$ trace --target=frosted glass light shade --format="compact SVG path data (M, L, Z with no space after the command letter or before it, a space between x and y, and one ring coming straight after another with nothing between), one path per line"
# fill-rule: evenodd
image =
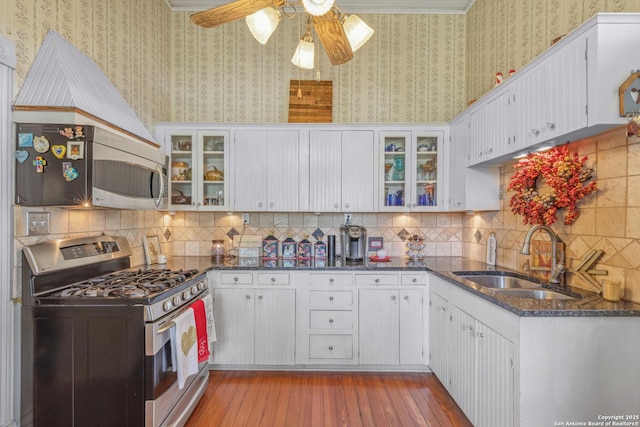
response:
M281 19L281 15L279 11L272 7L267 7L256 12L246 17L246 23L255 39L262 44L266 44L270 37L276 29Z
M356 15L349 15L342 24L347 38L351 46L353 52L357 51L361 47L370 39L374 32L374 30L370 27Z
M303 7L308 13L315 16L319 16L323 15L329 11L334 4L334 0L302 0Z
M291 62L295 65L301 68L308 69L314 69L314 45L313 40L309 37L303 37L300 41L296 49Z

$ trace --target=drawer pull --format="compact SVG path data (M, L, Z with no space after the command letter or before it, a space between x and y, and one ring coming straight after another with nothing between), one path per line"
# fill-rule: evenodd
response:
M417 283L417 278L414 277L412 280L413 283Z
M276 281L276 278L275 277L271 277L271 279L270 279L272 283Z
M239 277L235 276L237 277L234 277L233 281L234 279L234 282L238 282L239 281Z
M333 301L334 299L333 295L332 297L331 295L329 298L330 301Z
M333 345L332 347L331 345L327 348L332 351L333 349Z
M245 297L247 300L251 298L251 296L250 295L246 295Z
M380 281L379 277L378 279L377 277L375 280L375 283L379 283Z
M392 297L391 295L391 300L395 300L394 301L396 300L396 296L394 294Z
M334 278L330 278L329 281L329 283L334 283Z
M407 294L405 297L404 295L404 300L408 300L409 298L409 297Z
M333 323L334 321L334 319L329 319L329 323Z
M263 298L263 295L259 295L258 298L260 300L264 299Z

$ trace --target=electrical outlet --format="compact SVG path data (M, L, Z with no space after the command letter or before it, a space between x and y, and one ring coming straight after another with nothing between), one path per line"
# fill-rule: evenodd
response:
M242 213L242 218L244 226L249 224L249 213Z
M344 222L345 224L349 224L351 223L352 215L351 213L345 213L344 216Z
M50 212L27 212L27 235L42 235L49 234L49 224Z

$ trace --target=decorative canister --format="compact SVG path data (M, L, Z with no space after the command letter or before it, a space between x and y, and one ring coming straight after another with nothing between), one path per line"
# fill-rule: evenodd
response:
M325 259L327 255L327 248L326 243L319 239L314 245L314 257L317 259Z
M171 179L175 181L178 180L186 180L186 173L189 168L189 164L186 162L173 161L171 167Z
M298 244L298 257L301 259L310 259L312 256L312 250L313 246L312 244L308 239L309 235L305 235L303 239Z
M212 240L212 247L211 256L215 258L220 258L224 257L225 251L224 245L224 241L222 240Z
M282 246L282 259L295 259L297 256L297 245L296 241L292 238L292 234L289 233L287 238L283 241Z
M279 240L273 235L274 231L272 229L269 234L263 241L263 258L268 259L277 259L278 255L278 248Z

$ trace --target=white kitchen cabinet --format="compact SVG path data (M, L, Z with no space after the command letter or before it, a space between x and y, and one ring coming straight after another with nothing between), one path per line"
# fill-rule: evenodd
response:
M252 130L239 129L234 132L233 149L233 173L234 178L233 193L234 201L233 206L236 211L282 211L286 212L298 210L299 190L299 130L276 129Z
M442 162L445 160L442 154L444 131L435 129L416 129L391 131L383 130L379 132L380 148L380 155L379 175L381 196L379 203L379 211L428 211L443 207L444 193Z
M203 211L222 210L230 210L229 201L226 197L229 193L229 134L228 130L215 129L205 130L169 128L159 127L158 131L164 140L166 151L170 157L168 174L169 178L169 209L174 210L199 210Z
M375 207L375 186L376 182L375 151L374 131L370 130L311 130L309 136L310 151L309 166L310 179L309 177L310 208L311 212L373 212Z
M215 289L213 294L214 302L214 316L217 340L213 344L213 363L217 365L249 365L254 364L255 360L254 326L255 322L254 294L252 289Z
M423 361L423 291L419 289L359 289L359 363L363 365L420 365Z
M430 342L429 351L429 366L444 386L447 388L449 343L447 331L448 329L448 301L435 293L431 291L429 305L429 338Z
M454 305L449 305L449 323L447 331L450 346L446 388L469 419L475 426L476 416L475 418L477 392L476 387L476 346L475 342L476 324L475 319Z
M263 286L244 286L236 288L218 287L240 282L224 283L224 279L217 276L213 279L214 315L217 337L217 341L213 343L213 365L291 365L295 363L295 321L296 293L295 289L267 288ZM240 278L243 273L225 273L228 280Z

